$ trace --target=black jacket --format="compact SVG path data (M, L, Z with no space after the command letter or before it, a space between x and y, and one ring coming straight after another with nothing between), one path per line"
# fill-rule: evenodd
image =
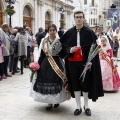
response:
M95 100L99 98L98 97L105 95L103 93L102 79L101 75L101 71L99 59L99 56L98 53L92 61L92 65L91 70L92 78L90 78L91 82L91 88L89 90L89 98L93 100L93 101L97 101ZM71 47L76 46L77 46L77 34L76 27L72 27L74 28L69 29L63 36L60 40L62 44L62 48L63 48L61 52L62 53L64 53L65 59L65 63L67 74L69 86L69 88L71 92L73 97L74 97L73 90L72 92L71 82L69 76L68 62L68 58L73 56L74 53L70 53L70 51ZM90 48L92 43L93 43L97 44L96 43L97 38L95 34L92 30L87 27L83 26L80 31L80 44L82 49L82 53L85 61L87 61L88 56Z

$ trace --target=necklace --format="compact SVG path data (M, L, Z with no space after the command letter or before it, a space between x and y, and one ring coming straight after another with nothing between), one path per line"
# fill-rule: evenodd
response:
M54 40L55 39L50 39L48 36L48 40L50 44L52 44Z

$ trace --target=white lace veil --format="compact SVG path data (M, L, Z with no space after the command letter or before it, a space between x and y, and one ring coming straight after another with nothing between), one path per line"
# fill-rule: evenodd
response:
M103 35L99 40L99 45L101 45L101 39L101 38L105 38L106 40L106 47L102 48L104 50L112 49L108 39L106 35ZM101 47L102 47L103 46L101 46Z

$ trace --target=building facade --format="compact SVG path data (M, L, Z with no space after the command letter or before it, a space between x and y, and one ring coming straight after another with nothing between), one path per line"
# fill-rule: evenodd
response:
M81 9L79 10L82 10L85 14L85 18L87 22L91 29L92 28L94 31L97 26L103 27L106 27L105 24L106 21L105 20L107 16L107 12L109 7L110 7L111 3L111 0L74 0L73 6L74 4L75 10Z
M63 24L64 29L67 29L73 26L72 22L73 12L74 7L73 6L73 1L71 0L16 0L15 5L14 3L14 8L16 12L13 16L12 14L12 21L11 19L12 25L12 27L19 26L23 26L23 27L27 26L31 27L31 28L35 34L37 32L39 27L43 27L44 29L48 27L48 25L52 23L56 24L59 29L60 25L60 21L61 17L60 8L62 7L63 10L62 13L64 16L64 26ZM9 23L9 16L5 14L4 13L5 8L6 10L7 4L6 2L5 4L5 0L0 0L0 25L4 22Z

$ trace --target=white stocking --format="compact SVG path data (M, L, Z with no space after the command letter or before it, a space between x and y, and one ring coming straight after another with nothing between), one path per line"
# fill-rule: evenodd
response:
M118 60L117 62L118 58L116 56L115 61L115 65L117 65L117 64Z
M88 105L88 92L83 92L84 102L85 108L89 108Z
M76 101L77 105L77 109L80 109L81 107L81 102L80 95L81 97L80 91L74 91Z

